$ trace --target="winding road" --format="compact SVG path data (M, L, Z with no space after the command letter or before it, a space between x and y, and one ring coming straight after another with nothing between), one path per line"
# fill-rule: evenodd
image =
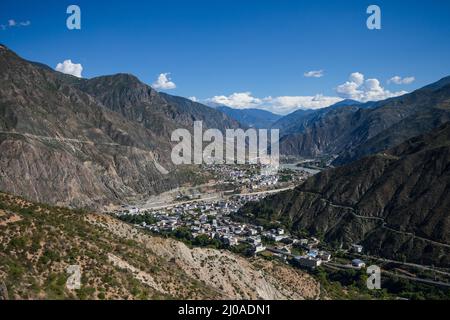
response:
M352 207L336 204L332 202L327 199L323 198L321 194L312 192L304 192L311 194L320 196L320 200L323 201L332 207L338 208L350 211L355 218L369 220L375 220L381 222L381 228L400 234L407 235L414 238L431 243L434 245L441 246L448 248L450 248L450 244L440 242L425 238L418 236L413 233L404 231L400 231L388 226L384 218L378 217L371 217L360 215L356 209Z

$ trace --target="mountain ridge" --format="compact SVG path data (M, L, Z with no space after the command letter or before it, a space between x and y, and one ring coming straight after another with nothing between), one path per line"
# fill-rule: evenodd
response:
M393 148L337 168L326 170L312 177L292 191L287 191L265 199L257 204L250 204L242 209L240 216L272 221L279 220L293 232L307 232L317 235L322 235L327 242L339 247L343 245L347 247L354 243L361 243L368 254L431 265L450 266L450 200L448 196L450 189L450 121L431 132L408 140Z
M443 124L449 119L450 111L450 86L446 84L450 76L437 81L440 85L432 84L405 95L376 102L372 102L358 106L336 108L331 110L325 108L319 116L315 115L291 125L295 130L288 132L282 138L280 142L280 150L282 154L306 156L337 155L334 165L342 165L358 159L364 156L392 147L405 140L426 132ZM415 125L411 125L414 121Z
M283 117L266 110L253 108L241 109L237 109L226 106L218 106L214 108L219 110L234 119L240 123L244 126L252 128L263 129L270 129L274 123Z
M192 129L195 119L220 124L219 128L238 127L238 123L216 110L208 112L208 120L190 112L181 105L171 105L154 90L142 83L135 77L123 74L91 80L81 79L54 71L47 67L24 60L4 46L0 51L0 157L0 189L37 201L74 207L98 207L113 203L118 204L131 198L165 191L193 178L184 168L175 168L170 159L171 149L170 133L176 128ZM170 174L163 173L157 165L162 165Z

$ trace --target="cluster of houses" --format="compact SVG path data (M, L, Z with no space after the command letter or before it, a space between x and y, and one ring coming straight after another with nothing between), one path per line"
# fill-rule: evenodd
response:
M181 195L178 200L197 200L187 203L175 203L162 209L150 209L142 211L136 207L128 206L115 213L119 217L123 215L136 215L145 214L151 216L149 221L141 222L138 226L156 233L165 233L174 231L180 228L188 230L193 238L204 235L211 239L218 239L224 244L232 247L244 243L250 246L254 254L268 251L284 260L288 258L298 266L313 269L331 260L331 253L318 249L319 240L313 237L308 239L299 239L288 234L281 228L266 230L261 226L238 222L231 220L231 214L235 213L246 203L252 201L259 201L265 195L258 193L247 195L235 195L225 200L202 200L200 196L195 194L189 196ZM247 166L243 167L223 165L210 165L209 169L221 177L221 180L241 187L244 186L250 189L254 189L276 185L279 181L277 175L261 175L257 166ZM361 253L364 248L360 245L355 244L351 246L351 251L355 253ZM365 265L362 261L355 259L352 263L356 268ZM302 250L296 250L296 254L291 253L294 247Z
M308 243L307 239L300 240L305 249L308 249L307 254L299 256L295 256L294 260L299 266L314 269L320 266L324 262L329 262L331 259L331 253L316 249L319 242L317 239L313 238L312 237L313 241ZM359 259L352 259L351 265L356 268L361 268L365 267L365 263ZM350 248L351 252L358 253L362 253L363 249L363 246L356 244L352 244Z
M231 165L222 165L214 164L208 166L207 170L214 173L218 181L226 184L230 184L237 188L238 188L256 191L267 190L271 189L279 185L280 183L278 174L270 174L271 171L266 170L260 164L256 165L243 165L239 166Z
M317 238L312 237L311 239L300 239L299 244L306 252L306 254L298 256L294 256L295 263L302 267L313 269L319 266L324 262L329 262L331 259L331 253L318 249L320 242Z
M329 262L331 259L331 255L329 252L325 251L321 251L314 249L315 250L311 250L305 255L299 256L295 256L294 259L297 264L302 267L313 269L320 266L323 262Z
M144 228L156 233L170 232L182 227L189 229L193 238L201 235L205 235L212 239L220 239L225 245L234 246L240 243L249 243L253 248L255 253L260 252L264 250L261 242L261 235L264 227L236 222L231 219L230 214L237 212L244 204L250 201L257 201L264 195L246 195L244 196L235 196L227 200L200 200L194 203L180 204L176 204L172 207L158 210L148 210L140 212L139 210L132 208L116 213L117 216L133 214L150 214L152 218L152 223L143 222L138 226Z
M276 229L272 229L268 231L263 233L263 236L273 241L278 242L288 238L288 236L286 234L284 229L280 228Z
M299 239L286 233L283 228L279 228L266 230L261 226L233 221L229 215L236 212L248 201L258 201L264 195L246 195L242 196L234 196L227 200L201 200L192 203L176 204L172 207L159 210L149 210L141 212L136 208L132 207L123 212L115 213L119 216L123 214L150 214L152 218L152 223L143 222L138 226L156 233L170 232L182 227L190 231L193 238L204 235L211 239L218 239L224 244L232 247L242 243L249 245L254 254L268 250L274 255L286 261L288 257L297 265L304 268L314 269L331 260L331 253L318 249L320 242L317 238ZM349 249L355 253L361 253L363 249L362 245L354 244ZM365 266L364 262L355 258L352 262L353 267L361 268ZM291 253L293 247L299 248L306 254L296 255ZM271 243L270 248L266 243Z
M269 242L279 250L278 254L282 255L290 255L290 248L294 245L300 245L309 250L308 256L310 261L320 259L327 260L332 256L326 257L326 253L314 254L314 250L320 242L315 238L307 239L298 239L287 234L283 228L266 230L261 226L233 221L229 215L236 212L247 202L260 200L264 195L257 195L252 195L234 196L227 200L201 200L191 203L179 204L175 204L171 207L157 210L149 210L141 212L133 208L129 208L125 211L116 213L117 216L133 214L149 214L152 218L151 223L143 222L138 226L156 233L162 233L174 231L179 228L183 228L190 231L193 238L204 235L211 239L217 239L229 246L235 246L241 243L247 244L255 254L272 248L267 248L262 242Z

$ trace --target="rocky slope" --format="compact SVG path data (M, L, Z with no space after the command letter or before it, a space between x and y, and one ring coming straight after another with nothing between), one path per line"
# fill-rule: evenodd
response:
M131 75L118 75L85 80L58 73L43 65L26 61L5 47L0 46L0 190L11 192L37 201L75 207L96 207L112 203L119 203L133 197L164 191L191 178L184 169L178 170L170 162L171 147L170 136L173 129L182 127L191 128L194 120L205 120L205 127L216 125L220 128L237 127L237 123L218 111L198 104L190 105L189 100L160 94Z
M280 139L280 153L283 155L289 155L309 157L313 157L328 154L332 155L340 152L341 148L346 142L354 129L352 121L352 115L362 112L362 109L352 106L343 106L342 108L329 110L327 109L317 111L311 110L305 110L300 119L295 121L285 127L290 131L284 131L285 133ZM281 125L279 123L274 125ZM281 133L283 132L280 127Z
M231 118L227 117L224 113L201 104L182 97L173 96L163 93L159 93L149 86L144 84L131 74L118 74L116 75L99 77L91 79L78 79L75 85L79 89L95 98L108 108L120 114L127 119L138 123L145 127L166 136L170 139L170 135L173 130L180 127L191 129L194 121L203 121L204 128L215 128L223 131L228 128L236 128L240 125Z
M309 179L302 185L293 190L267 198L259 204L248 205L240 213L249 219L279 220L295 232L306 232L322 236L327 241L337 246L360 242L365 246L366 252L400 260L404 259L420 263L450 266L450 179L450 122L431 133L414 138L392 149L360 160L345 166L325 171Z
M0 285L5 284L10 299L228 299L312 299L319 296L319 285L313 278L305 273L282 264L257 258L247 259L224 251L202 248L189 248L178 241L152 237L131 226L105 215L93 214L35 204L7 194L0 193ZM69 275L66 270L69 265L81 266L82 277L80 290L70 290L65 286Z
M354 100L349 99L345 99L328 107L320 109L301 109L293 112L283 117L275 122L272 127L280 130L280 135L283 136L293 135L297 135L304 132L308 127L310 125L318 121L323 117L329 112L341 108L348 107L369 108L372 104L371 102L364 104Z

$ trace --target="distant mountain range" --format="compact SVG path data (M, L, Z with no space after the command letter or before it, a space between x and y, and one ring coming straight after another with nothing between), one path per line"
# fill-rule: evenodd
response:
M274 123L283 117L265 110L248 108L250 109L237 109L225 106L216 106L215 108L226 114L231 118L234 119L243 125L244 127L262 129L270 129Z
M304 131L308 126L316 121L322 117L329 112L335 110L339 108L351 107L360 108L370 107L371 103L364 104L360 102L350 99L346 99L339 102L328 107L323 108L319 109L300 109L289 114L283 117L273 124L271 128L279 129L282 136L286 136L292 134L296 134Z
M190 100L159 93L141 82L133 75L123 74L87 79L82 79L56 72L42 64L26 61L4 46L0 46L0 190L13 193L40 202L77 207L96 207L111 203L119 203L131 197L159 192L171 188L193 176L175 169L170 160L171 149L170 134L176 128L192 129L194 120L203 120L205 128L236 128L241 125L221 112ZM171 173L166 175L160 168L160 164Z
M294 233L320 235L329 243L337 247L359 243L363 245L366 253L387 257L402 261L410 261L423 264L450 267L450 121L430 133L413 138L391 149L362 159L345 166L325 171L312 177L294 190L285 192L266 198L260 202L249 204L241 210L240 216L251 221L270 222L279 221Z
M375 102L362 103L355 100L346 99L328 107L320 109L300 109L285 116L275 114L265 110L252 108L238 109L222 105L210 105L211 107L221 111L242 124L245 127L263 128L268 129L272 128L281 130L282 136L291 133L296 133L315 117L341 107L356 106L360 108L370 108Z
M431 85L402 96L381 101L362 104L355 104L347 105L343 103L316 111L308 110L300 110L279 120L274 126L282 129L283 135L280 142L280 150L281 154L303 156L307 157L325 155L337 155L334 165L341 165L394 146L408 139L436 128L450 120L450 76Z

